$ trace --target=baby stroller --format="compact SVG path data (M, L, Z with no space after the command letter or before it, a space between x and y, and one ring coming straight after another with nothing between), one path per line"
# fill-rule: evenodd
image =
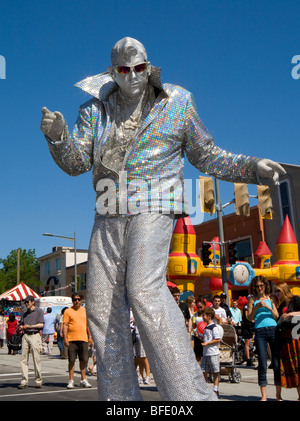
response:
M235 360L237 365L239 365L243 364L247 360L245 352L245 339L241 336L240 335L236 349L236 356ZM250 361L252 365L256 360L255 347L253 337L250 341L249 350Z
M237 335L236 330L232 325L222 325L223 330L224 332L223 337L220 342L220 376L225 375L229 375L229 381L233 383L240 383L241 379L241 373L236 368L236 352L238 344L238 339Z
M8 346L11 350L16 351L17 351L21 350L22 346L22 336L20 333L16 333L11 336L8 342Z

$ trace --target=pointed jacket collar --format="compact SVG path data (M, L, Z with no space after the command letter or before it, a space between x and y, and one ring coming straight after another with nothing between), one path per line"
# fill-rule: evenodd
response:
M105 101L112 93L118 89L118 86L113 80L108 72L105 72L100 74L88 77L76 83L74 86L79 88L85 92L91 95L100 100ZM161 69L157 67L151 66L151 73L149 77L149 81L151 85L162 90L163 90L160 78Z

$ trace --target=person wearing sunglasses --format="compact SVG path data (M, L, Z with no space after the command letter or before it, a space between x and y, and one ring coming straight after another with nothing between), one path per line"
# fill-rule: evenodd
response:
M145 47L134 38L124 37L114 45L111 52L111 64L106 72L86 78L74 85L93 97L80 107L78 118L71 134L62 113L43 107L40 127L46 138L51 155L59 167L69 175L76 176L92 170L94 188L96 192L96 212L89 250L87 292L86 301L89 324L96 344L98 367L102 368L98 380L99 400L142 400L133 364L131 336L129 326L129 310L131 305L162 400L190 400L190 390L195 391L194 398L198 400L215 400L214 395L206 384L191 347L179 309L169 292L165 280L174 219L186 216L188 211L184 193L184 154L198 170L225 180L256 184L265 179L272 179L278 184L279 175L286 172L280 165L270 160L229 153L215 145L213 138L200 119L191 93L175 84L161 83L160 69L149 62ZM168 368L173 367L176 355L176 376ZM182 379L189 380L182 389ZM167 345L172 342L172 349Z
M275 285L275 293L279 300L280 304L278 308L278 312L280 317L278 324L280 341L280 359L281 385L285 388L296 388L298 393L298 401L300 401L300 329L300 296L293 294L286 282L280 282Z
M250 296L248 300L248 320L254 320L255 344L258 357L258 382L261 392L261 401L267 401L267 368L268 344L270 348L272 361L272 366L274 374L274 383L276 387L276 399L281 401L281 389L280 368L279 364L280 360L279 355L279 341L277 333L277 327L278 311L276 305L270 296L270 283L262 276L257 276L253 278L249 287Z
M91 384L86 380L86 370L88 363L89 356L88 353L88 347L93 343L87 320L86 311L85 307L82 307L82 301L83 297L81 293L72 293L72 307L66 309L63 316L63 337L65 346L68 347L69 373L69 380L67 388L72 390L75 386L74 376L75 368L75 363L77 356L79 359L80 370L81 376L80 387L91 388Z
M26 310L21 318L18 328L19 332L23 331L24 333L22 337L22 349L21 364L22 378L21 382L18 386L19 389L23 389L28 387L28 365L30 352L32 356L35 376L35 384L38 389L42 386L42 375L40 357L40 353L42 348L41 331L44 325L44 315L43 310L35 305L35 301L34 296L30 295L25 298L24 302Z

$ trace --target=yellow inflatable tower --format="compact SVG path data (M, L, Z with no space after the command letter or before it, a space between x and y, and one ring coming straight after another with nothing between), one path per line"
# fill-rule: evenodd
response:
M272 254L269 248L265 242L264 241L260 241L259 245L255 253L255 257L257 257L258 263L258 268L262 269L271 267L271 258Z
M177 286L181 292L188 291L194 292L194 282L199 276L200 266L203 266L200 257L195 253L196 247L196 234L189 216L177 220L173 233L171 247L171 252L169 255L168 274L168 278L172 280Z
M276 254L277 260L273 266L279 268L279 277L279 281L284 281L292 288L292 293L296 295L300 295L300 264L299 259L298 244L296 238L289 220L288 216L286 216L285 220L276 244ZM274 280L275 284L278 280Z

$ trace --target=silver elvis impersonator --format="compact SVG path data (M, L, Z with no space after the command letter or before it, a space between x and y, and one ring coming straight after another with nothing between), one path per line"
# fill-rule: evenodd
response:
M184 155L200 171L228 181L259 184L260 180L271 179L278 183L279 175L286 171L274 161L230 153L214 145L212 137L199 118L191 93L180 87L170 84L161 84L159 68L150 65L144 46L137 40L127 37L117 42L111 51L111 65L107 72L87 78L75 85L91 95L91 99L80 107L77 120L71 134L61 113L42 108L41 129L47 139L51 155L59 167L68 174L74 176L93 170L93 185L97 195L95 220L89 247L86 305L89 325L96 348L98 392L100 400L129 401L142 400L134 363L130 323L130 307L133 312L158 390L163 400L174 401L197 400L217 400L215 393L207 386L192 349L181 312L166 284L166 272L174 219L186 216L188 212L183 190L183 175ZM125 176L125 182L119 181Z

